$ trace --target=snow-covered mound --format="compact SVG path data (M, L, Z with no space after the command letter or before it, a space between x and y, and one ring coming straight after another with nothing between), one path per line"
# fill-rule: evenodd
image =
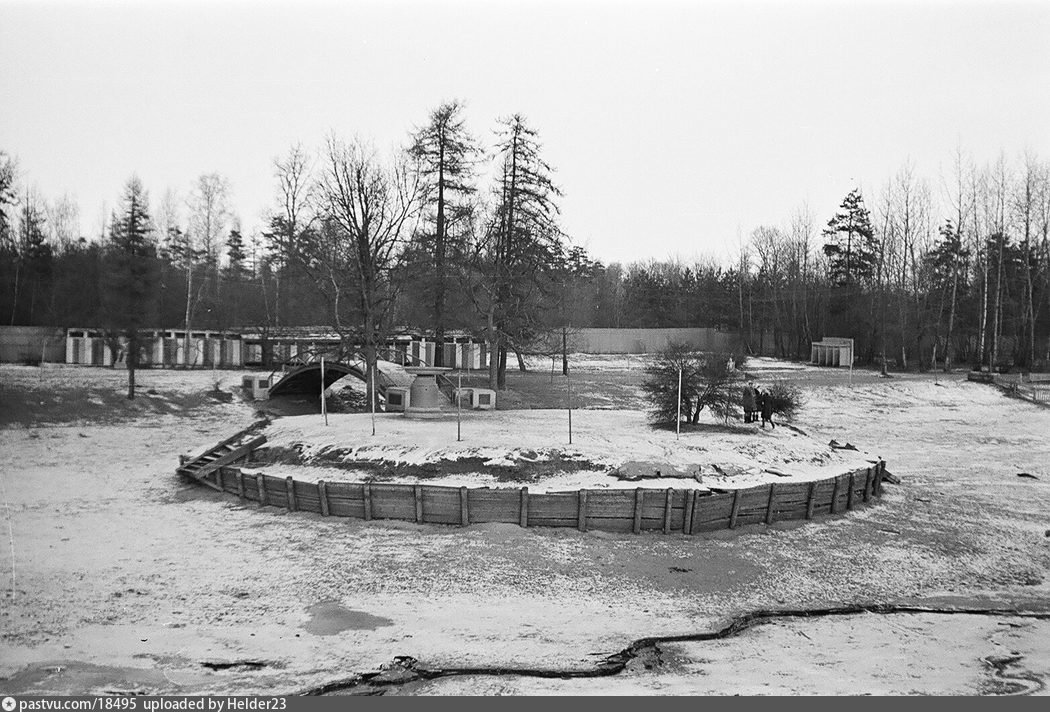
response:
M270 452L299 452L298 463L280 462L251 470L304 480L351 481L375 480L378 464L383 464L383 481L419 482L452 486L514 486L525 483L534 491L647 486L665 488L742 488L770 482L806 481L826 478L871 465L875 458L866 452L831 447L786 424L765 430L756 425L724 428L716 419L702 420L703 429L681 432L650 428L643 411L574 410L572 414L572 440L569 444L568 413L563 410L509 410L464 415L458 440L456 419L432 421L408 419L397 413L376 414L374 436L370 414L330 414L328 427L320 415L281 418L266 429Z

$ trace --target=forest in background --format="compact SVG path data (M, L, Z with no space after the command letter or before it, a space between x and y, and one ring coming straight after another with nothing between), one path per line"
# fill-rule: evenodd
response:
M417 328L439 339L448 330L467 330L490 343L493 383L502 387L508 351L534 351L576 327L715 327L739 331L746 352L808 359L810 343L825 336L853 337L859 362L897 369L972 368L1043 370L1050 357L1050 163L1030 153L980 166L959 150L948 175L925 177L906 164L871 195L849 188L834 215L817 215L804 205L778 225L758 225L741 241L734 261L668 259L604 264L562 232L558 217L562 195L535 128L520 114L500 119L485 146L464 124L461 103L451 101L434 109L398 151L381 155L367 140L327 137L315 151L296 144L274 162L274 199L265 229L245 236L231 208L232 188L220 174L203 174L184 194L169 189L155 201L134 174L114 192L121 200L99 235L83 234L75 200L41 196L13 153L0 151L0 322L15 325L86 326L129 335L142 328L218 329L248 327L266 332L296 325L325 325L335 330L374 364L376 347L394 328Z

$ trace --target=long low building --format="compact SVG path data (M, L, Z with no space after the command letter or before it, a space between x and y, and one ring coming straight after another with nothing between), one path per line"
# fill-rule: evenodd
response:
M308 362L325 357L337 359L342 349L342 339L329 328L316 326L267 329L252 327L221 330L141 329L139 363L142 368L276 368L283 364ZM0 327L0 362L39 360L98 366L118 365L126 360L127 339L98 328ZM569 330L564 343L572 353L652 353L660 351L672 341L686 342L701 350L731 350L736 340L735 332L705 328L675 329L608 329L585 328ZM448 331L441 345L422 331L405 328L389 337L381 350L380 358L404 365L433 365L437 348L443 349L443 365L466 370L487 369L489 360L488 346L482 339L464 331ZM550 347L559 351L563 342L559 335Z
M344 343L338 334L320 327L293 327L270 331L244 329L217 331L205 330L145 329L140 332L139 366L144 367L234 368L247 367L266 368L288 363L308 363L324 357L338 359ZM122 336L113 336L100 329L72 328L66 330L65 363L104 366L123 363L126 359L127 339ZM379 355L384 359L405 365L433 364L437 343L421 334L404 331L388 338ZM444 365L467 370L487 368L487 344L461 332L449 332L444 343Z

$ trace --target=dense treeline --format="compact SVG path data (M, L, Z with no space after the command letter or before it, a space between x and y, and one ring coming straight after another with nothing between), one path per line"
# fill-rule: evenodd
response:
M824 336L853 336L859 361L898 368L970 366L1035 368L1045 366L1050 348L1050 165L1030 155L981 167L959 154L949 175L938 177L937 188L905 166L873 196L851 189L834 215L815 215L804 206L783 225L755 227L732 265L674 260L604 264L573 244L558 224L558 203L562 196L535 129L519 114L500 120L487 146L465 128L460 102L449 102L437 108L406 138L405 149L383 157L367 141L330 138L315 152L296 145L274 162L274 206L264 229L246 236L231 209L231 188L219 174L203 174L184 196L169 190L155 203L134 176L124 185L120 204L98 236L81 233L77 205L66 197L48 200L31 188L11 154L0 153L0 322L25 325L98 326L128 336L145 326L196 329L325 325L335 329L374 363L377 345L392 329L413 326L439 337L450 330L468 329L491 344L493 387L503 387L508 353L548 345L552 352L575 327L715 327L738 330L749 353L808 358L810 343Z
M871 207L859 190L850 191L835 214L818 230L816 217L802 208L786 228L758 226L740 255L740 323L751 344L767 333L764 351L788 357L808 357L810 341L826 335L854 337L860 361L904 368L952 367L1045 369L1050 356L1050 164L1026 153L1015 166L1004 157L981 169L958 153L950 175L942 177L941 201L929 183L906 165L881 188Z

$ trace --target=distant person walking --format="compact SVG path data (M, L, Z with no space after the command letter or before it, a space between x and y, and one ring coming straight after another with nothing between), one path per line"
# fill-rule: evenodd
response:
M773 421L773 399L771 394L767 392L763 392L760 397L759 404L761 415L761 427L764 428L767 421L770 425L771 429L776 427Z
M755 421L755 413L757 409L756 400L756 391L753 384L749 383L744 386L742 397L742 405L744 412L744 423L751 423Z

